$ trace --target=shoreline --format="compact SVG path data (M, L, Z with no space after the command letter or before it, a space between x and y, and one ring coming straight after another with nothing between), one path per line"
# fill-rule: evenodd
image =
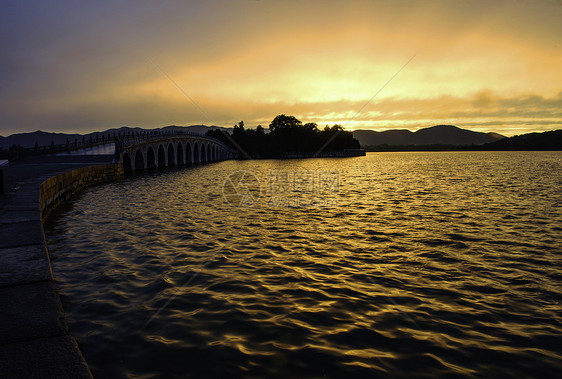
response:
M1 227L0 236L0 296L3 306L0 312L3 321L0 325L0 377L64 377L91 378L92 375L76 341L69 331L54 279L43 229L43 223L48 215L60 202L53 202L53 199L62 199L64 194L61 188L49 195L47 189L54 190L47 183L57 183L63 178L77 180L81 173L96 171L102 166L90 163L81 163L82 167L77 168L67 164L28 168L27 177L22 181L16 181L14 186L6 189L6 193L1 197L0 222ZM75 193L96 182L92 181L78 184L73 181L65 193ZM41 206L49 203L49 207Z
M0 300L3 305L0 314L3 321L0 325L0 377L56 377L93 378L75 338L70 334L54 277L44 234L43 225L54 211L72 197L89 188L106 183L122 180L125 176L123 163L107 163L100 157L93 156L88 159L78 158L77 162L65 161L48 162L32 160L2 167L2 175L9 171L7 183L11 183L0 196Z
M50 258L42 226L53 210L73 195L93 186L123 177L121 164L101 164L97 162L67 162L57 164L32 164L8 167L9 169L25 171L19 179L16 174L14 181L1 197L0 210L0 296L3 306L0 312L3 321L0 325L0 377L62 377L93 378L75 338L70 333L53 275Z

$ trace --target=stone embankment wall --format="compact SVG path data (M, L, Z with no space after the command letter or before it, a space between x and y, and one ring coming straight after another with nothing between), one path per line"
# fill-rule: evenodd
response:
M123 177L123 166L120 162L116 164L109 164L83 167L54 176L44 181L40 187L40 193L39 204L41 216L41 220L45 221L52 211L63 202L67 200L73 195L84 189L101 183L114 181Z
M0 200L0 321L0 378L80 378L91 379L91 373L74 338L70 335L55 284L45 241L42 224L57 206L78 192L94 185L121 179L123 175L122 164L105 164L85 166L73 169L67 164L61 164L60 169L50 164L37 164L31 168L27 166L15 166L14 170L27 171L27 179L18 180Z

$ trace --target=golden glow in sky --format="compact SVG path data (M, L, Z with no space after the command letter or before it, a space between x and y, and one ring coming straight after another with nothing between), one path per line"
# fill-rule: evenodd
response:
M493 131L508 135L562 128L562 5L556 1L504 1L490 2L471 0L418 2L410 1L246 1L162 1L98 2L86 5L65 1L50 3L3 2L1 6L2 52L0 134L40 130L87 132L125 125L147 127L200 124L230 126L243 119L248 126L267 125L278 113L292 114L306 122L313 121L321 125L339 123L350 129L416 129L443 123L480 131ZM413 57L411 61L385 86L388 81Z

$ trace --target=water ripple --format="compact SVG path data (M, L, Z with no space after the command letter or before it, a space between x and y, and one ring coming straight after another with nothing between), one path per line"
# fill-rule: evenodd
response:
M380 153L361 158L272 161L230 161L207 166L136 177L87 191L45 228L55 276L70 327L96 377L382 377L556 377L562 369L562 227L561 190L562 155L558 152L459 152L455 153ZM283 193L293 199L285 205L267 202L267 175L272 169L287 172L339 172L339 189L325 196L335 201L326 206L313 205L306 191ZM222 180L236 170L251 170L262 183L262 198L250 208L233 208L222 197Z

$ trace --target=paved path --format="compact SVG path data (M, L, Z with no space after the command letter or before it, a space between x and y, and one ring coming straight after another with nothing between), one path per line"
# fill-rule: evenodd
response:
M108 158L61 157L42 158L36 157L20 162L15 165L3 166L5 185L5 194L0 196L0 378L91 378L91 374L74 338L69 333L63 311L54 282L49 258L45 243L39 208L39 189L41 183L50 177L72 169L99 163L107 163Z

